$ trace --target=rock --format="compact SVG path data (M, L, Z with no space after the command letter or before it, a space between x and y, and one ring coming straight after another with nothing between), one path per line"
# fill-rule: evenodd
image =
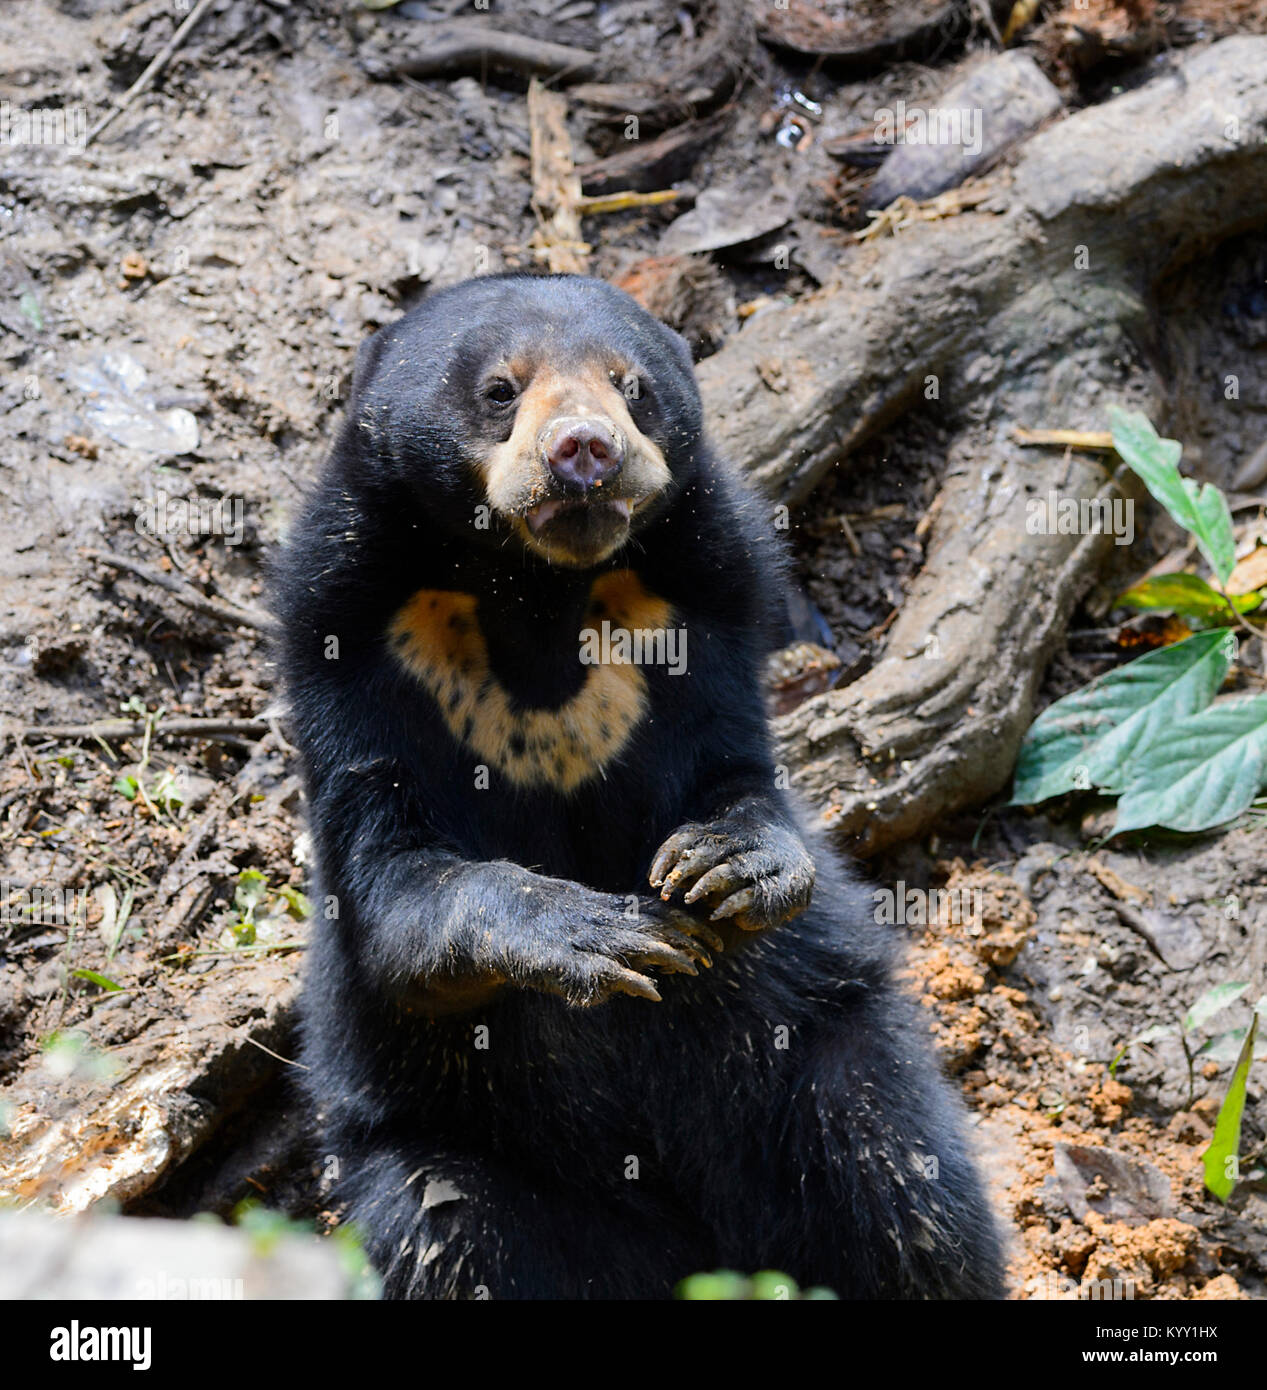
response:
M1090 1210L1103 1217L1130 1225L1141 1224L1167 1215L1171 1206L1170 1181L1155 1166L1106 1148L1064 1144L1056 1144L1054 1152L1054 1173L1070 1211L1081 1222Z
M1194 1301L1207 1301L1248 1300L1250 1296L1238 1284L1232 1275L1224 1273L1217 1275L1191 1296Z
M897 145L872 182L865 199L867 206L882 209L904 194L920 202L956 186L979 169L985 167L1063 106L1060 93L1025 52L1004 52L981 64L927 108L905 106L900 101L888 116L889 139ZM884 138L882 113L877 113L877 140Z
M125 350L107 350L96 360L78 364L68 375L69 382L83 394L81 434L90 440L104 434L127 448L164 457L188 454L199 446L199 423L187 409L179 408L160 410L147 390L147 370Z
M0 1299L212 1300L269 1299L344 1299L357 1294L357 1278L348 1273L334 1244L298 1232L263 1241L244 1229L199 1223L102 1216L64 1218L31 1211L0 1212Z
M759 239L780 229L790 220L793 208L791 197L786 191L776 191L761 197L746 189L731 186L710 189L700 194L693 209L679 217L666 228L660 239L660 254L694 254L736 246Z
M828 59L864 68L896 56L911 57L928 53L960 31L965 20L957 0L910 0L906 3L833 4L827 7L818 0L782 0L775 5L764 3L757 7L757 34L764 43L802 55Z
M41 1066L23 1073L7 1087L9 1133L0 1140L0 1202L42 1203L61 1215L83 1212L105 1197L124 1203L145 1193L204 1142L224 1116L246 1103L277 1067L270 1054L289 1051L291 1019L299 980L284 958L259 959L247 976L233 971L221 981L211 977L192 999L188 1018L149 1028L125 1048L103 1052L76 1033L68 1033L64 1049L46 1050ZM61 957L47 963L48 985L61 988ZM33 995L45 984L39 975L27 988Z

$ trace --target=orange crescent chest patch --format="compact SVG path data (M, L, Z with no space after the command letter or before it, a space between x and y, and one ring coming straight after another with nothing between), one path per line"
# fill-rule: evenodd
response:
M560 705L548 708L524 707L515 700L492 671L475 595L441 590L420 590L397 612L388 633L397 658L430 694L454 739L515 784L527 788L551 788L567 793L599 774L619 755L646 714L647 688L645 674L634 664L596 664L587 666L581 687ZM612 629L664 631L670 626L671 608L665 601L647 592L633 570L621 570L600 577L593 584L583 629L610 622ZM580 663L581 639L579 632L576 660Z

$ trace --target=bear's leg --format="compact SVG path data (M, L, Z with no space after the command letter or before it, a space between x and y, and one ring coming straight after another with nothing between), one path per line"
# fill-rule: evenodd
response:
M904 997L880 988L811 1042L790 1094L784 1091L758 1150L748 1152L744 1166L754 1176L769 1175L752 1193L752 1211L721 1210L717 1230L736 1232L736 1245L721 1250L722 1265L770 1267L792 1274L801 1285L825 1285L844 1298L1002 1298L1003 1264L997 1229L967 1144L965 1119L953 1093L938 1071L926 1043L926 1022Z
M675 1283L686 1274L714 1267L714 1251L703 1227L662 1202L634 1190L627 1201L604 1201L559 1179L521 1178L512 1166L457 1152L407 1153L400 1149L379 1146L346 1161L341 1195L348 1199L348 1219L358 1224L366 1238L369 1257L384 1279L384 1297L427 1299L649 1299L670 1297Z

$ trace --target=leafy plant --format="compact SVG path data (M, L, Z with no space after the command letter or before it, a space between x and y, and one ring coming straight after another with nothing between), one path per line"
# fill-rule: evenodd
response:
M1211 483L1200 485L1178 473L1182 447L1177 441L1160 438L1144 416L1115 407L1110 410L1110 423L1115 450L1180 526L1189 532L1222 585L1226 583L1235 566L1235 545L1230 511L1223 493Z
M1199 1045L1194 1045L1194 1038L1212 1018L1240 998L1249 988L1249 981L1228 981L1209 988L1191 1006L1178 1026L1171 1024L1156 1024L1124 1043L1110 1065L1110 1074L1114 1075L1127 1052L1135 1045L1146 1045L1168 1037L1178 1038L1183 1048L1188 1067L1189 1088L1185 1108L1191 1108L1195 1093L1195 1069L1198 1059L1226 1062L1235 1056L1245 1033L1244 1028L1214 1035Z
M70 971L71 977L84 980L95 985L109 993L121 991L124 987L117 982L96 971L86 968L76 968Z
M353 1221L336 1227L328 1236L335 1250L341 1267L352 1283L347 1297L357 1300L374 1300L380 1297L382 1289L381 1280L371 1264L366 1250L362 1231Z
M137 798L140 788L139 782L133 775L117 777L113 783L113 788L128 801L133 801Z
M1251 985L1248 981L1225 981L1205 991L1190 1007L1179 1025L1157 1024L1122 1045L1109 1067L1114 1077L1123 1058L1134 1045L1147 1045L1168 1037L1177 1038L1183 1049L1188 1071L1188 1094L1184 1109L1190 1109L1194 1101L1197 1063L1204 1060L1225 1064L1235 1058L1237 1062L1216 1122L1214 1135L1203 1156L1206 1187L1224 1203L1235 1186L1239 1169L1240 1135L1249 1070L1255 1058L1254 1048L1260 1016L1267 1011L1267 995L1257 1001L1248 1024L1214 1033L1197 1046L1194 1038L1215 1017L1242 998Z
M1234 1189L1239 1173L1239 1157L1240 1137L1249 1070L1252 1063L1260 1013L1255 1011L1240 1051L1229 1088L1219 1112L1211 1142L1203 1156L1205 1187L1225 1204Z
M1235 595L1227 588L1236 566L1234 533L1226 498L1212 483L1201 486L1179 474L1180 444L1159 437L1144 416L1117 410L1111 416L1113 446L1175 520L1187 529L1212 570L1214 584L1192 574L1161 575L1133 587L1119 601L1140 608L1168 608L1207 627L1182 641L1140 657L1052 704L1032 725L1020 749L1011 804L1033 804L1073 791L1095 791L1120 797L1113 833L1158 826L1185 832L1203 831L1242 815L1267 784L1267 695L1215 699L1237 653L1236 626L1260 637L1244 618L1267 598L1267 589Z
M837 1295L829 1289L817 1287L801 1290L793 1278L777 1271L762 1271L748 1277L729 1270L693 1274L679 1283L675 1291L677 1298L688 1301L810 1301L835 1300Z
M312 1240L317 1238L312 1221L292 1217L284 1212L263 1206L257 1198L249 1197L238 1203L231 1213L231 1223L246 1232L254 1254L266 1258L282 1243L295 1240ZM374 1300L381 1296L381 1280L369 1261L360 1229L353 1222L336 1227L327 1238L348 1281L347 1297L359 1300Z
M159 772L147 789L146 778L150 762L150 747L155 727L166 712L162 705L151 712L140 697L134 695L120 705L121 712L135 716L144 722L144 728L141 757L134 773L121 775L114 780L113 788L129 802L139 801L157 820L162 812L172 818L184 808L185 796L178 774L169 768Z
M255 911L264 901L267 895L267 877L261 872L252 868L240 872L234 892L234 905L239 915L238 919L231 929L236 945L253 945L256 939Z
M283 884L277 890L277 897L286 904L286 908L290 915L297 920L304 920L312 915L312 909L311 902L301 891L289 884Z
M1227 621L1229 604L1234 614L1245 614L1253 611L1263 603L1263 593L1259 591L1241 595L1224 595L1203 579L1188 572L1158 576L1142 581L1118 597L1117 604L1144 610L1168 610L1197 620Z
M49 1034L42 1042L41 1049L44 1067L59 1080L89 1080L95 1082L108 1080L115 1076L120 1065L117 1060L97 1047L82 1032L57 1030Z
M311 1221L293 1218L281 1211L263 1206L256 1197L248 1197L237 1204L232 1211L232 1224L246 1232L255 1255L264 1256L271 1254L282 1241L294 1238L309 1238L315 1234Z
M233 907L226 929L225 945L231 948L254 947L258 941L273 943L276 925L283 920L304 920L312 914L311 903L301 891L288 884L270 890L266 875L257 869L245 869L240 872L234 888Z

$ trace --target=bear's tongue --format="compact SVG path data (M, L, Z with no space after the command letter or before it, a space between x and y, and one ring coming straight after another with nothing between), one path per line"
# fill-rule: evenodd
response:
M589 507L602 507L614 509L627 520L632 513L632 503L627 499L611 499L595 500L590 502L568 499L552 499L534 506L527 511L526 518L531 529L535 534L556 516L565 511L578 510Z

